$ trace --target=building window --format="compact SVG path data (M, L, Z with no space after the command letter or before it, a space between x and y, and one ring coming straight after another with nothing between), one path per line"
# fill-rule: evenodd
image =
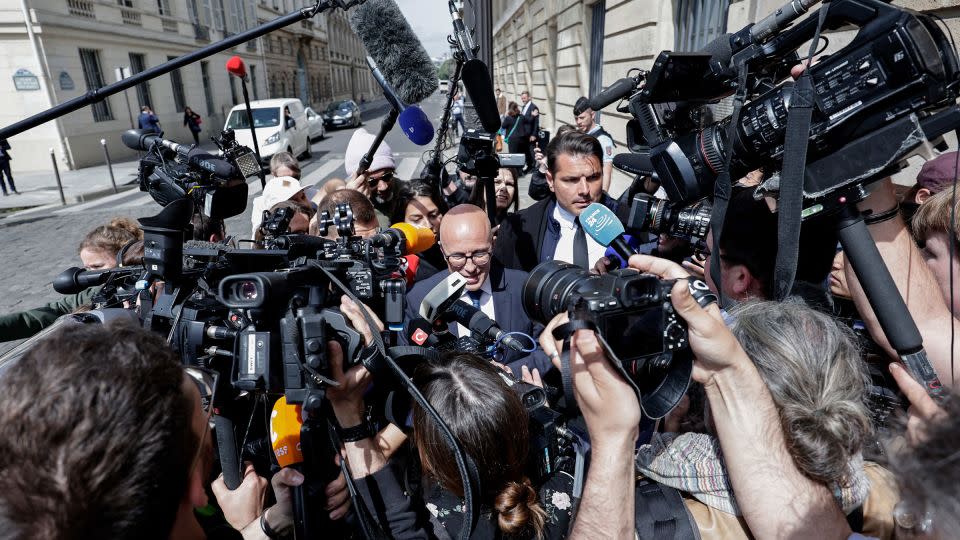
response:
M251 82L253 93L254 100L259 100L259 95L257 77L257 65L250 65L250 74Z
M132 8L134 7L133 2L133 0L117 0L117 5L118 5L122 7Z
M209 62L205 61L201 61L201 74L207 109L207 116L215 115L215 107L211 88L211 84L209 74Z
M141 107L146 106L152 107L152 101L150 91L149 82L146 81L137 85L136 88L139 104ZM131 73L136 74L146 70L146 62L144 54L133 53L129 53L129 57L131 68Z
M99 51L91 49L79 49L79 51L87 92L104 87L104 80L100 62ZM98 122L114 120L108 99L105 99L93 104L91 107L93 113L94 121Z
M675 51L697 51L717 37L726 31L727 14L730 0L677 0L675 15L676 28Z
M183 83L180 71L178 68L170 72L170 77L173 93L175 107L177 112L182 112L185 108L185 96ZM177 58L174 56L168 56L168 61Z
M605 0L601 0L592 6L592 17L590 33L589 83L589 95L595 95L601 91L603 64L603 52L604 32L606 8L605 7ZM528 50L529 56L532 50Z
M159 15L164 16L169 16L173 14L170 5L170 0L157 0L157 11Z

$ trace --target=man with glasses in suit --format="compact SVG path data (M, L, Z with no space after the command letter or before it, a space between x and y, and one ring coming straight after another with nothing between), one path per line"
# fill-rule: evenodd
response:
M439 283L456 271L467 280L460 301L471 304L495 321L506 332L521 332L537 339L544 326L530 321L525 314L522 304L522 289L527 277L526 272L504 268L493 260L492 254L493 244L490 224L485 212L477 206L466 204L451 209L444 217L440 226L440 246L448 268L416 284L407 294L407 309L405 320L409 322L417 317L421 303L427 294ZM516 375L520 375L523 368L542 372L550 366L550 360L539 350L533 353L522 353L507 350L500 362L511 368ZM469 330L458 323L450 323L450 332L459 337L469 336Z

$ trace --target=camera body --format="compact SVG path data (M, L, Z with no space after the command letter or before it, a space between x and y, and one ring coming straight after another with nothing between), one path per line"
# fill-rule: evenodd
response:
M863 197L857 186L897 171L900 163L926 139L933 141L960 122L957 104L960 63L945 33L931 17L876 0L836 0L825 6L824 30L853 26L859 31L850 44L808 68L813 82L813 107L803 186L805 218L829 211ZM717 178L726 171L733 182L759 167L775 177L782 166L788 111L797 98L795 83L788 80L790 67L798 63L797 49L813 38L819 18L814 15L762 42L743 38L744 31L727 37L730 66L721 65L708 53L661 53L650 72L637 77L626 108L634 117L627 131L628 146L647 155L670 201L685 205L712 194ZM738 86L736 69L747 71L746 83L742 88L747 98L735 126L730 116L703 127L690 119L691 104L711 103L732 93Z
M675 406L687 388L692 367L686 324L676 313L670 300L670 293L675 281L665 280L628 268L597 276L571 264L548 260L534 268L523 287L523 305L528 316L545 324L560 312L568 311L572 318L590 322L605 341L619 369L638 393L645 413L652 418L660 418ZM691 291L702 306L717 301L704 282L691 281Z

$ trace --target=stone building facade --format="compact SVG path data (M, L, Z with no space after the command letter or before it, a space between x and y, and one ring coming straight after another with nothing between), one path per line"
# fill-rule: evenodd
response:
M184 108L188 106L203 117L203 140L220 131L231 107L243 101L239 80L226 74L225 65L230 56L240 55L248 66L251 99L295 97L319 110L335 99L374 99L376 85L365 64L362 43L352 34L344 12L334 11L303 21L212 56L11 138L14 171L50 170L49 148L53 148L62 167L73 169L104 163L101 139L105 140L113 160L131 159L137 154L120 143L119 133L135 124L142 104L150 105L160 119L166 138L190 143L192 137L182 121ZM313 3L305 0L5 0L0 3L0 92L6 106L0 108L0 125L7 125L116 81L115 67L125 67L136 73Z
M758 21L785 3L779 0L492 0L494 27L494 83L512 100L519 101L519 93L527 88L543 114L541 125L554 131L562 124L574 124L573 106L579 96L595 94L634 68L648 68L661 50L695 50L724 32L738 30L750 22ZM960 35L960 0L895 0L895 4L913 9L936 12L945 19L955 35ZM602 125L615 139L619 152L625 151L624 133L629 116L617 112L611 106L600 115ZM845 34L831 35L831 51L846 43ZM899 175L911 183L914 168ZM618 171L616 180L619 186L629 180Z

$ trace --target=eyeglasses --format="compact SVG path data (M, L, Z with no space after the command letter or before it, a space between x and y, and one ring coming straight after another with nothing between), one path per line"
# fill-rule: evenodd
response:
M219 372L204 368L192 366L185 366L184 371L196 386L200 394L201 402L201 407L205 415L205 419L208 429L204 429L198 442L196 451L190 466L190 474L201 461L202 452L213 449L211 445L209 449L205 443L209 432L215 427L212 419L214 412L215 397L219 379Z
M385 172L380 175L375 177L373 176L368 176L368 184L372 187L377 185L381 181L389 183L393 180L394 176L394 172Z
M214 403L219 377L219 372L209 369L192 366L185 366L184 371L191 379L197 387L200 393L202 409L206 416L206 420L212 429L213 428L212 417L214 409Z
M456 268L460 268L464 266L469 259L477 266L482 266L486 264L490 261L491 257L490 251L485 250L483 251L476 251L471 254L455 253L444 256L448 263Z

